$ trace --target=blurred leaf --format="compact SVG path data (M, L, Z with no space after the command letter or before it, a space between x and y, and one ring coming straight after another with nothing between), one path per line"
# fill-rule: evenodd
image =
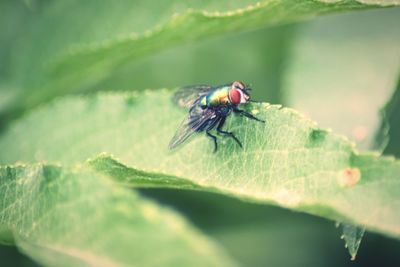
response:
M10 63L12 60L11 53L13 46L22 34L24 29L27 25L27 21L31 19L32 12L20 1L4 0L0 2L0 68L0 79L3 79L11 74Z
M229 226L215 230L214 234L220 243L225 247L242 262L244 266L260 267L265 266L283 266L287 267L312 266L340 266L342 267L346 265L343 256L344 252L337 249L341 246L336 246L335 238L329 231L329 224L324 225L318 224L318 221L309 220L305 222L298 220L287 221L283 218L274 224L259 223L255 222L239 226ZM294 215L292 219L297 219ZM272 216L276 214L269 214ZM319 250L317 248L324 248Z
M0 246L1 244L5 245L14 244L14 240L13 235L9 228L6 225L0 224Z
M246 202L228 195L216 194L204 191L161 189L140 189L145 195L154 198L161 203L172 206L184 215L205 233L215 239L243 266L261 267L265 266L306 267L326 266L325 267L347 266L351 263L353 267L360 266L358 262L350 262L343 251L341 241L336 238L337 232L331 221L306 214L295 212L269 205ZM396 263L396 257L388 254L386 260ZM371 256L382 256L377 249ZM367 243L373 249L376 243ZM399 247L394 241L394 249ZM369 260L367 255L363 260Z
M172 105L169 92L164 90L134 94L110 94L87 98L70 97L46 106L15 124L1 137L0 146L5 153L0 154L0 160L4 163L19 161L58 161L71 165L92 157L91 165L118 180L136 186L162 186L159 181L165 179L165 186L181 187L186 188L191 185L257 202L270 203L336 220L365 225L371 230L399 237L399 202L397 190L400 163L393 159L370 154L358 154L346 139L319 128L312 122L290 109L261 104L248 107L261 118L265 118L266 124L232 116L226 128L233 130L244 145L243 151L230 139L220 139L220 149L217 154L212 153L212 142L203 136L173 152L167 150L167 144L182 119L187 114ZM94 157L101 152L113 154L117 161L104 156ZM139 172L141 179L135 180Z
M155 199L159 202L172 207L184 215L205 233L215 239L243 266L261 267L268 266L303 267L338 267L391 266L395 267L400 266L400 241L370 232L365 236L356 261L350 261L343 247L343 241L338 238L338 230L334 226L333 222L325 219L261 203L257 204L230 197L226 195L211 193L203 191L164 189L140 189L140 192Z
M86 90L108 76L110 72L127 63L160 50L187 42L234 32L249 30L272 25L296 21L326 13L388 6L380 1L364 4L351 0L335 2L304 0L300 2L296 0L286 1L264 1L246 0L248 1L188 2L167 1L162 3L122 1L111 5L107 2L89 1L62 1L48 2L42 6L40 14L32 19L13 50L12 76L21 83L22 92L12 111L8 111L4 116L26 109L60 94Z
M214 84L221 84L227 81L242 80L250 83L254 89L251 94L255 99L264 100L274 103L282 103L284 94L282 84L282 80L286 63L290 57L290 52L296 27L292 24L266 28L254 31L214 38L200 42L191 43L163 51L134 62L112 72L108 78L94 86L90 91L122 90L134 87L139 88L173 88L184 85L209 83Z
M7 85L1 84L0 85L0 113L5 111L8 109L12 108L12 104L16 99L18 96L15 90L14 90ZM0 125L3 126L4 126L2 121L0 121Z
M293 48L292 56L289 60L289 66L284 85L288 103L296 109L319 122L321 126L331 128L336 132L344 134L356 142L359 148L365 150L371 148L376 130L379 124L379 110L389 98L397 80L398 72L400 68L400 18L400 8L395 8L348 14L342 14L318 19L304 24L302 28L298 27L298 36L296 44Z
M46 266L175 266L179 263L183 266L232 266L232 262L219 248L196 231L172 211L158 206L132 192L115 186L108 180L82 167L77 167L73 170L67 170L57 166L36 164L38 165L25 165L0 168L0 194L2 198L0 205L0 223L12 229L18 247L38 262Z
M376 141L376 146L382 148L384 154L389 155L393 155L400 158L400 144L399 140L400 136L400 126L398 122L398 118L400 117L400 79L394 93L384 108L381 113L382 121L381 126L377 134Z

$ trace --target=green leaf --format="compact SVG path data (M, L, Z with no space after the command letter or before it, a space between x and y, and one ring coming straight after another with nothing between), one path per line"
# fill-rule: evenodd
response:
M332 128L335 132L343 134L356 142L358 147L364 150L371 149L377 127L380 123L379 110L387 101L390 97L396 84L400 65L400 54L398 49L400 42L400 9L395 8L348 14L343 14L321 18L305 23L293 48L292 56L289 60L288 69L285 86L288 104L308 116L318 121L321 126Z
M106 2L90 1L70 1L66 3L62 1L49 2L40 7L38 14L30 22L23 35L15 45L13 52L12 76L20 82L23 89L19 100L14 108L14 112L21 111L61 94L87 90L121 66L157 51L192 41L202 40L213 36L250 30L283 23L293 22L319 15L335 12L390 6L379 1L371 1L367 4L352 0L338 1L320 1L302 0L281 1L265 0L260 2L252 0L243 1L205 2L193 3L169 1L155 4L151 2L138 3L126 0L110 5Z
M14 240L13 235L9 228L6 225L0 224L0 246L1 244L5 245L14 244Z
M270 203L336 220L364 225L370 230L396 237L400 237L399 220L398 175L400 171L400 162L393 159L372 154L359 154L348 140L320 128L314 123L293 110L265 104L249 105L248 110L266 120L265 124L234 116L230 116L226 128L234 131L244 145L243 151L230 139L220 137L220 151L212 153L213 144L204 136L196 136L189 142L176 151L168 151L167 144L186 113L173 105L170 100L171 93L164 90L143 93L109 94L88 98L71 97L53 103L40 109L16 123L0 139L0 148L8 153L0 154L0 161L4 163L19 161L31 162L43 160L60 162L72 165L90 158L97 169L121 182L129 183L133 186L149 186L193 188L201 187L208 191L215 191L248 200L264 203ZM112 154L115 160L101 158L98 165L93 157L102 152ZM160 183L165 178L165 185Z
M46 266L175 266L179 264L186 266L227 266L234 265L222 250L195 230L173 211L156 205L133 192L113 185L111 181L83 167L76 167L72 170L46 164L36 164L5 167L0 167L0 194L2 198L0 204L0 224L7 226L13 233L17 246L38 262Z

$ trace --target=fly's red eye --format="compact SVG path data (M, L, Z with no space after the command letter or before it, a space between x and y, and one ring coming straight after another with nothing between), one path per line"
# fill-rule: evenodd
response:
M232 88L229 92L229 98L231 102L231 103L236 104L240 104L241 102L241 98L242 94L240 90Z

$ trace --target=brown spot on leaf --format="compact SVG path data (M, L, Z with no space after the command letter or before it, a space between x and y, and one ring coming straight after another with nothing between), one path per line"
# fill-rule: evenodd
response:
M339 172L337 179L337 182L340 187L349 187L353 186L358 183L361 178L361 173L359 169L357 168L351 168L349 167Z

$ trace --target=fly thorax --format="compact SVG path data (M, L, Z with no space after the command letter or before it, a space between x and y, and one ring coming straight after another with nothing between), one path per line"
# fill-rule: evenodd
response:
M226 88L222 88L220 89L215 91L211 93L208 97L208 104L211 106L216 106L225 105L229 104L229 99L228 94L229 90Z

